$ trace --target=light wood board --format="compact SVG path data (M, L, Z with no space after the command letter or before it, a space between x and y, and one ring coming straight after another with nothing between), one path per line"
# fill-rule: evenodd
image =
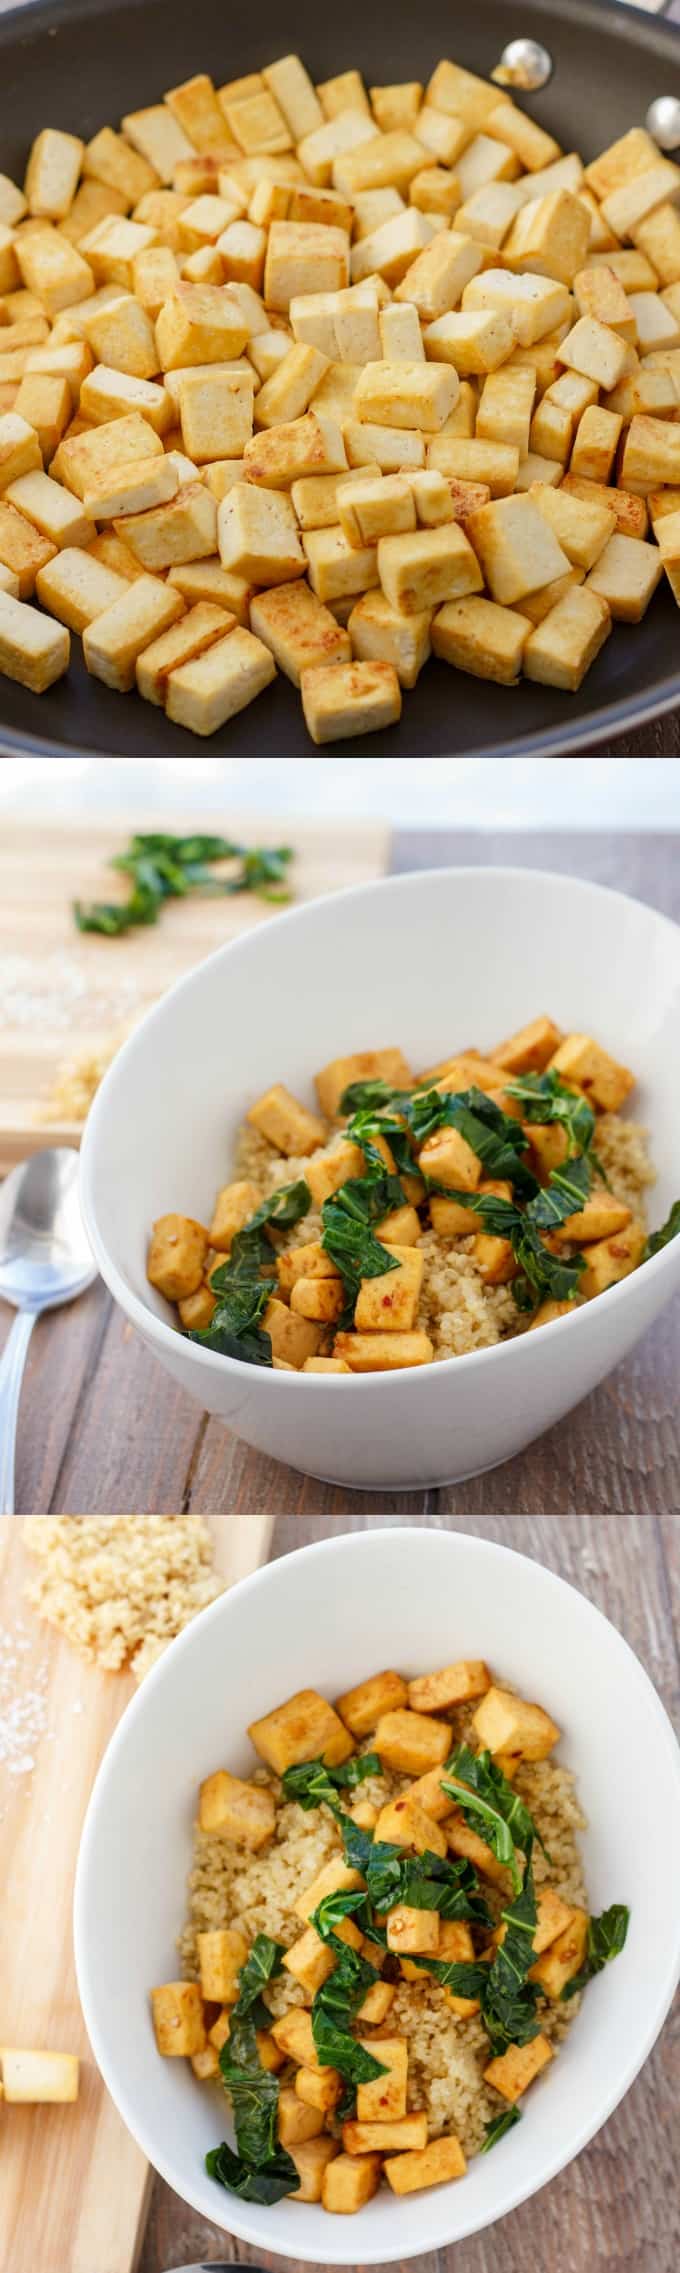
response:
M113 939L78 933L71 910L72 901L114 900L125 896L125 881L106 866L112 855L123 849L132 831L125 816L43 824L36 819L4 820L0 850L0 1175L45 1143L78 1143L82 1131L73 1123L44 1123L44 1110L58 1068L81 1053L100 1048L124 1033L179 977L221 945L270 920L277 910L253 895L190 898L165 904L158 923ZM295 904L374 878L387 870L390 832L381 822L310 821L257 814L231 816L224 805L217 812L199 815L201 832L221 834L249 845L294 846L290 877ZM198 820L188 810L185 818L172 816L173 834L194 831ZM137 831L163 827L158 811L147 820L134 816Z
M44 1699L24 1752L34 1759L33 1772L16 1774L0 1759L0 2041L13 2045L76 2052L81 2058L79 2102L64 2106L0 2106L0 2264L7 2273L133 2273L142 2239L149 2193L149 2168L109 2099L89 2049L77 1996L72 1947L71 1914L75 1864L86 1804L103 1751L135 1686L130 1674L104 1673L85 1660L26 1604L24 1586L36 1563L22 1546L22 1525L17 1519L0 1518L0 1672L14 1658L16 1695L24 1701L37 1694ZM272 1529L270 1518L217 1516L212 1524L217 1568L231 1584L267 1560Z

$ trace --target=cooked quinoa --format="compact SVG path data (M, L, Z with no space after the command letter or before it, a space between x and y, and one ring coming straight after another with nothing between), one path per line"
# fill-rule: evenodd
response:
M200 1610L224 1590L224 1583L213 1566L213 1544L207 1524L197 1515L143 1516L129 1514L112 1517L31 1517L24 1522L23 1543L41 1565L25 1586L26 1596L46 1621L56 1627L81 1654L109 1672L129 1667L138 1683L170 1642Z
M290 1948L303 1931L293 1905L329 1860L342 1854L339 1828L326 1806L308 1812L283 1797L280 1780L267 1769L257 1767L251 1781L272 1790L276 1805L275 1836L263 1852L252 1856L219 1835L210 1835L195 1826L192 1866L188 1883L188 1915L178 1945L183 1976L198 1981L197 1934L224 1926L239 1927L249 1943L261 1932ZM427 2110L429 2138L455 2132L468 2159L480 2149L487 2124L499 2113L499 2094L483 2081L490 2054L488 2036L477 2014L463 2018L451 2011L440 1983L423 1973L419 1981L400 1980L384 2027L370 2035L379 2057L379 2034L405 2037L409 2048L408 2111ZM569 1769L548 1759L520 1767L513 1784L528 1806L551 1858L549 1864L536 1844L533 1857L536 1892L548 1883L566 1903L588 1909L578 1834L585 1824ZM542 2033L556 2049L575 2018L582 2000L576 1996L563 2005L540 1998L537 2015ZM276 2019L289 2008L310 2003L297 1981L285 1972L265 1991L265 2001ZM359 1797L379 1807L406 1790L411 1778L387 1772L362 1783ZM451 1714L452 1742L475 1742L471 1709L462 1706ZM495 1919L499 1919L508 1895L485 1879L484 1896ZM371 1750L369 1737L359 1750Z

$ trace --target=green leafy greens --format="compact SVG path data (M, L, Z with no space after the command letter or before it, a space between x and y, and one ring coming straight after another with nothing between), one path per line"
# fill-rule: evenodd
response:
M239 1976L239 1997L230 2014L230 2035L220 2051L220 2074L231 2099L236 2139L236 2153L225 2141L206 2155L206 2172L242 2199L270 2205L299 2188L299 2175L293 2161L278 2141L278 2111L279 2085L275 2074L262 2068L257 2043L257 2028L269 2026L271 2017L262 1997L262 1989L280 1973L284 1952L283 1945L263 1934L257 1936Z
M566 1984L562 1992L562 1999L566 2001L581 1991L587 1983L623 1950L626 1941L630 1915L628 1907L624 1905L612 1905L599 1916L589 1918L586 1956L582 1968Z
M350 1179L323 1203L321 1211L323 1229L321 1244L342 1277L346 1298L346 1309L339 1324L351 1323L362 1280L383 1275L399 1267L397 1259L375 1238L371 1227L403 1202L404 1196L399 1178L386 1169L378 1154L376 1162L370 1162L363 1177Z
M644 1260L648 1259L659 1252L676 1237L680 1235L680 1198L674 1202L664 1225L657 1231L649 1236L645 1247Z
M157 922L164 902L198 892L229 896L249 891L276 905L291 899L287 873L293 848L249 848L221 836L202 833L186 836L157 832L135 833L124 852L113 857L108 865L129 879L128 899L123 902L74 903L73 912L77 929L111 938L120 936L135 927ZM227 861L239 864L227 878L214 874L214 865Z
M254 1364L272 1366L272 1340L259 1323L277 1284L275 1252L267 1235L267 1230L284 1231L294 1227L311 1207L311 1196L306 1182L301 1179L288 1186L279 1186L259 1207L248 1224L234 1238L228 1258L213 1271L209 1284L219 1300L208 1328L190 1330L188 1338L201 1345Z
M486 1979L483 1984L480 2000L482 2016L494 2056L501 2054L512 2044L525 2045L539 2033L539 2024L536 2017L537 1987L526 1979L535 1958L533 1941L537 1920L537 1911L533 1877L531 1846L526 1858L521 1888L512 1905L502 1912L502 1919L506 1932L490 1967L485 1967Z
M509 2107L491 2120L485 2127L485 2136L479 2153L487 2153L511 2129L521 2120L521 2109L515 2104Z
M475 1754L464 1744L459 1744L442 1773L442 1788L455 1799L465 1818L475 1828L479 1827L496 1858L510 1873L514 1893L520 1893L521 1881L515 1857L515 1846L528 1853L536 1837L543 1844L529 1810L493 1760L488 1749Z

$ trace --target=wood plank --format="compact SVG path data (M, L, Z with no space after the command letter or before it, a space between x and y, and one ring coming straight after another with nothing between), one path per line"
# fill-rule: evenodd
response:
M158 925L139 929L114 941L76 931L71 902L125 898L125 881L106 865L130 838L129 818L108 814L101 820L4 819L0 852L0 1173L46 1142L78 1143L80 1131L73 1122L43 1124L44 1109L59 1064L82 1051L99 1050L142 1015L179 977L221 945L271 920L273 907L253 895L197 897L166 903ZM380 875L388 863L389 831L381 822L322 822L239 813L237 835L242 843L295 846L290 883L298 903ZM225 808L201 817L202 833L232 834ZM173 834L194 831L196 815L177 818ZM137 823L138 833L160 826L158 813Z
M108 2273L133 2273L142 2236L150 2180L145 2160L119 2118L91 2058L78 2002L71 1942L72 1881L83 1815L102 1753L135 1686L131 1674L106 1674L86 1661L32 1611L23 1594L32 1563L22 1546L21 1525L0 1517L0 1700L6 1713L11 1689L30 1706L32 1719L22 1756L34 1758L33 1772L14 1773L0 1758L0 2009L4 2042L77 2052L82 2060L80 2096L76 2107L5 2107L2 2116L2 2183L0 2189L0 2264L11 2273ZM230 1584L267 1560L272 1519L222 1518L214 1519L215 1562Z
M538 2195L494 2228L449 2249L426 2254L418 2260L419 2273L500 2273L527 2273L527 2267L564 2268L566 2273L586 2273L605 2262L610 2273L675 2273L680 2259L680 2205L676 2165L676 2114L680 2081L680 2005L644 2069L619 2109L586 2151ZM678 1658L668 1591L668 1554L678 1571L677 1530L670 1521L665 1546L659 1525L632 1513L620 1519L572 1513L569 1524L548 1516L511 1514L504 1519L502 1542L545 1563L588 1595L619 1626L644 1663L671 1714L677 1714L680 1692ZM195 2261L256 2264L256 2253L197 2216L157 2178L138 2273L159 2273ZM328 1532L329 1523L299 1514L278 1520L272 1549L278 1555ZM500 1536L494 1517L463 1519L449 1515L438 1522L488 1538ZM365 1527L365 1517L351 1512L330 1527L339 1532ZM276 2259L282 2273L303 2273L295 2260Z

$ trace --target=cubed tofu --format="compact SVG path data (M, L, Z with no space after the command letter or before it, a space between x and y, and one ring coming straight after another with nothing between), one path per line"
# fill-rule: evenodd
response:
M373 1332L364 1334L348 1332L336 1335L334 1353L345 1360L351 1372L366 1373L396 1370L432 1362L434 1351L430 1337L424 1332L417 1331L398 1334Z
M461 1189L472 1192L479 1184L481 1173L481 1161L458 1130L444 1127L433 1134L422 1147L419 1156L419 1164L425 1178L455 1190ZM470 1231L475 1227L470 1223Z
M299 687L301 672L306 668L334 662L347 663L351 656L350 637L303 579L287 584L281 584L255 596L251 606L251 628L272 652L278 666Z
M432 650L441 659L472 675L507 685L516 685L521 672L522 659L528 634L525 616L483 598L470 597L448 603L435 616L431 629Z
M356 1891L364 1884L361 1875L338 1856L325 1864L315 1878L293 1904L294 1914L304 1922L309 1922L322 1900L330 1893Z
M56 227L47 222L16 240L16 256L23 285L36 296L47 315L53 319L61 310L87 298L93 287L93 271L75 246L71 245Z
M147 1277L169 1301L176 1302L197 1291L203 1279L208 1246L208 1233L201 1224L180 1214L167 1214L154 1223L147 1261Z
M393 665L401 687L412 688L430 654L430 633L431 615L429 608L407 617L393 607L381 590L366 592L352 609L348 624L348 632L355 658L362 661L381 661Z
M241 457L247 441L251 438L253 419L253 389L248 377L241 373L233 374L209 366L205 371L197 370L184 372L178 388L179 406L183 446L193 463L198 466L223 458L232 459Z
M394 1906L387 1918L387 1948L393 1955L402 1956L417 1954L436 1956L439 1949L439 1918L437 1912L424 1910L402 1903Z
M414 1785L380 1809L374 1829L377 1840L414 1850L418 1854L432 1852L444 1860L447 1850L446 1838L429 1803L426 1810L413 1795L417 1787ZM441 1775L441 1769L429 1772L433 1778Z
M638 1222L632 1221L620 1231L609 1237L584 1246L583 1257L586 1267L579 1284L579 1292L588 1299L600 1294L635 1270L643 1259L646 1241L645 1228Z
M470 1927L465 1920L442 1920L440 1931L439 1960L445 1963L473 1963L475 1953ZM449 2009L462 2018L469 2018L479 2010L479 1999L459 1996L450 1986L444 1985L444 1996Z
M531 1970L529 1978L537 1984L542 1995L556 2001L560 1999L567 1984L581 1968L586 1956L588 1937L588 1913L575 1906L570 1911L568 1920L557 1936L551 1936L550 1943ZM538 1947L538 1938L534 1937L534 1947Z
M514 349L515 341L510 321L501 311L491 308L468 307L457 312L447 312L428 325L425 337L426 356L443 365L450 363L461 378L487 375L495 371L508 360Z
M334 1952L310 1926L287 1951L283 1960L283 1964L292 1977L299 1982L305 1996L310 2002L333 1970L336 1960ZM360 1943L361 1937L357 1932L355 1946Z
M69 631L45 618L38 610L26 605L10 591L0 588L0 673L35 693L40 694L62 677L68 668L70 656ZM21 590L21 572L16 568L13 573L18 575ZM2 547L0 531L0 555ZM49 548L48 559L53 551Z
M298 2098L307 2108L320 2111L323 2116L333 2112L342 2093L343 2080L339 2073L331 2068L316 2071L299 2068L296 2073L294 2081L294 2090Z
M455 404L458 394L458 381L456 371L448 360L437 361L435 348L432 361L417 360L413 362L370 362L365 365L355 388L354 398L355 410L360 420L375 424L434 433L440 430Z
M293 1313L288 1304L272 1297L267 1304L262 1321L263 1328L270 1338L274 1362L281 1361L294 1370L300 1370L308 1357L316 1355L323 1341L324 1328Z
M253 700L276 676L275 664L267 648L239 624L226 638L215 642L206 653L170 672L165 710L169 719L200 735L209 735Z
M412 1246L417 1244L421 1236L422 1226L416 1209L409 1204L392 1211L375 1226L375 1235L381 1243L403 1246Z
M388 2157L384 2165L384 2174L393 2192L399 2195L405 2195L463 2177L468 2167L459 2140L453 2135L445 2135L419 2150Z
M191 2064L193 2072L199 2081L207 2081L218 2077L220 2073L218 2052L216 2047L209 2042L204 2049L191 2057Z
M369 1989L357 2011L357 2019L370 2026L379 2025L384 2021L396 1995L396 1984L391 1983L377 1982ZM377 1811L373 1811L374 1820L373 1824L364 1823L362 1828L373 1828L377 1817ZM356 1808L353 1812L353 1820L359 1823L359 1817ZM370 1803L359 1803L367 1806Z
M318 2069L320 2065L317 2057L310 2014L299 2007L294 2007L272 2023L271 2034L278 2048L286 2057L309 2069Z
M301 672L300 684L305 721L312 740L318 745L382 729L398 722L401 715L401 693L398 675L391 664L379 661L357 661L352 663L309 667ZM364 554L355 554L354 559L364 559Z
M412 1248L402 1248L386 1243L386 1253L394 1257L397 1268L387 1270L385 1274L362 1280L355 1308L355 1321L358 1331L379 1331L410 1332L415 1325L423 1276L424 1263L422 1254Z
M576 692L611 631L612 617L607 603L592 591L579 587L569 590L531 635L524 650L523 668L526 676L541 683Z
M83 634L83 652L88 671L116 691L127 692L134 686L137 660L142 651L184 613L184 604L180 594L170 589L158 577L144 576L126 587L125 592L87 626ZM193 1292L195 1287L180 1288L182 1294Z
M256 1852L266 1844L274 1833L275 1811L273 1796L267 1787L237 1778L221 1769L200 1784L199 1823L202 1831L223 1837L237 1845Z
M452 1812L455 1801L443 1790L440 1767L428 1771L407 1788L406 1793L402 1795L410 1807L417 1807L428 1817L437 1822Z
M0 562L12 571L18 579L20 598L22 602L32 597L38 574L54 557L57 547L34 527L21 512L3 498L0 502ZM37 668L40 676L42 668L42 648L37 632L30 622L10 615L4 610L3 616L8 636L8 654L12 648L9 639L10 627L13 622L17 634L23 622L30 653L32 628L35 634ZM45 664L49 660L45 650ZM42 691L41 685L33 691ZM62 670L66 668L66 663L62 663Z
M408 2043L399 2037L382 2036L373 2046L369 2040L364 2040L364 2049L374 2054L386 2072L366 2083L360 2083L357 2088L357 2121L362 2122L375 2122L399 2120L405 2118L407 2105Z
M579 423L572 451L571 470L573 474L607 485L611 476L624 421L619 412L593 404L586 409Z
M379 2187L382 2168L382 2159L380 2153L365 2153L356 2158L344 2152L338 2154L328 2163L324 2174L321 2197L324 2209L333 2214L352 2214L358 2212L372 2197Z
M345 597L352 597L375 586L378 579L377 549L372 541L363 545L349 540L342 527L338 525L304 532L302 541L310 584L319 601L326 604Z
M247 1179L230 1183L219 1191L209 1231L210 1245L221 1253L228 1253L235 1235L242 1230L256 1211L261 1196L257 1186Z
M346 1306L346 1296L342 1281L338 1275L334 1278L299 1278L292 1290L290 1297L290 1305L292 1313L307 1319L334 1325L339 1320Z
M632 420L627 434L621 467L621 481L632 491L644 496L660 485L677 485L680 481L680 424L663 419L636 415Z
M606 505L609 510L613 510L618 530L633 536L644 537L648 527L648 513L644 498L618 487L612 488L569 471L564 477L561 486L566 493Z
M680 606L680 498L676 511L664 512L655 522L655 534L664 570L676 600Z
M99 557L94 556L91 547L63 547L39 572L36 581L36 592L41 603L49 612L70 629L80 632L126 591L128 580L107 567Z
M569 562L558 541L529 495L494 500L471 517L466 525L472 543L479 557L490 592L497 603L511 607L517 601L563 574L569 567Z
M617 1112L634 1086L635 1076L589 1035L571 1034L564 1038L550 1060L550 1069L558 1073L565 1082L574 1084L584 1091L600 1111Z
M523 1759L536 1761L548 1757L559 1738L560 1732L553 1720L542 1708L492 1684L473 1715L473 1724L481 1745L495 1755L502 1753L520 1754Z
M451 1730L448 1723L409 1709L397 1708L381 1715L374 1733L373 1746L388 1768L397 1773L418 1776L444 1762L451 1747Z
M239 308L223 287L178 282L157 317L156 335L160 367L164 372L230 360L241 355L248 337L248 328Z
M330 1766L342 1764L354 1750L352 1739L333 1707L312 1688L297 1693L263 1719L250 1725L248 1732L258 1755L281 1776L287 1767L320 1757Z
M249 1123L282 1153L293 1156L312 1152L325 1141L326 1131L324 1122L299 1102L283 1084L274 1084L248 1111L246 1117Z
M568 189L556 188L540 197L533 198L521 208L504 243L503 252L507 264L519 273L536 272L569 286L586 261L590 236L590 217L576 195Z
M406 1682L398 1672L390 1669L371 1677L337 1699L337 1710L354 1737L358 1739L371 1733L384 1713L408 1705L408 1691Z
M551 528L568 560L574 565L585 570L593 569L602 556L615 528L615 515L596 501L592 504L556 488L535 484L529 493Z
M10 484L34 471L42 471L42 456L38 436L33 426L22 416L11 410L0 417L0 490L4 492Z
M142 415L135 412L120 418L113 418L107 423L65 435L51 467L52 478L57 478L83 501L87 492L97 487L113 467L148 459L152 455L163 455L163 444Z
M357 547L376 543L380 536L416 527L416 509L411 489L405 476L397 474L390 476L361 476L357 474L344 482L338 496L339 523L350 546Z
M322 1157L311 1160L306 1174L306 1178L314 1207L318 1208L349 1179L364 1174L364 1158L359 1147L349 1142L340 1142Z
M249 1945L245 1935L236 1928L219 1928L197 1933L197 1951L199 1963L201 1992L205 2002L235 2003L238 1997L240 1972L247 1958Z
M414 615L482 589L482 577L478 562L467 536L457 522L432 529L417 530L413 533L385 538L378 543L377 560L379 579L387 600L396 611L408 615Z
M222 565L227 569L264 586L288 582L305 571L305 557L298 533L293 509L289 499L276 490L266 491L244 481L235 485L222 500L218 510L218 543Z
M562 1037L558 1028L550 1018L543 1015L526 1025L494 1049L494 1059L511 1077L526 1072L543 1072L559 1046Z
M349 250L346 232L336 227L309 223L273 220L269 231L264 278L264 295L267 307L276 312L287 314L293 297L311 291L336 291L349 285Z
M7 2104L70 2103L77 2101L79 2089L79 2060L77 2056L65 2053L0 2046L0 2096Z
M206 2035L204 2022L202 1992L199 1984L189 1981L177 1981L161 1985L151 1990L152 2016L158 2052L165 2056L191 2057L205 2049Z
M656 546L616 532L610 536L587 580L587 588L606 603L614 620L636 623L642 620L663 573L663 562Z
M330 1121L342 1110L342 1099L347 1089L354 1083L382 1080L395 1090L408 1089L413 1081L411 1071L400 1049L390 1047L383 1049L362 1051L330 1061L314 1078L320 1110Z
M484 2070L484 2079L510 2103L514 2104L554 2056L551 2044L541 2033L524 2046L511 2044L505 2053L493 2059Z
M476 423L476 434L481 438L516 445L522 458L528 454L532 410L536 386L536 374L527 366L489 373L484 381Z
M464 1858L471 1862L474 1868L502 1890L507 1891L509 1883L507 1871L498 1861L489 1845L465 1820L463 1815L454 1806L454 1812L446 1820L446 1833L447 1847L454 1856Z
M408 1683L408 1703L413 1710L422 1713L445 1711L484 1695L490 1685L490 1676L485 1662L468 1660L456 1662L432 1674L417 1677Z
M299 2188L290 2195L291 2202L319 2202L322 2197L322 2186L330 2164L340 2153L339 2142L325 2134L296 2144L288 2149L299 2176Z
M485 268L466 285L463 294L463 310L493 310L507 318L512 331L513 345L527 349L546 338L569 315L572 303L566 284L546 275L524 274L519 276L506 268Z

